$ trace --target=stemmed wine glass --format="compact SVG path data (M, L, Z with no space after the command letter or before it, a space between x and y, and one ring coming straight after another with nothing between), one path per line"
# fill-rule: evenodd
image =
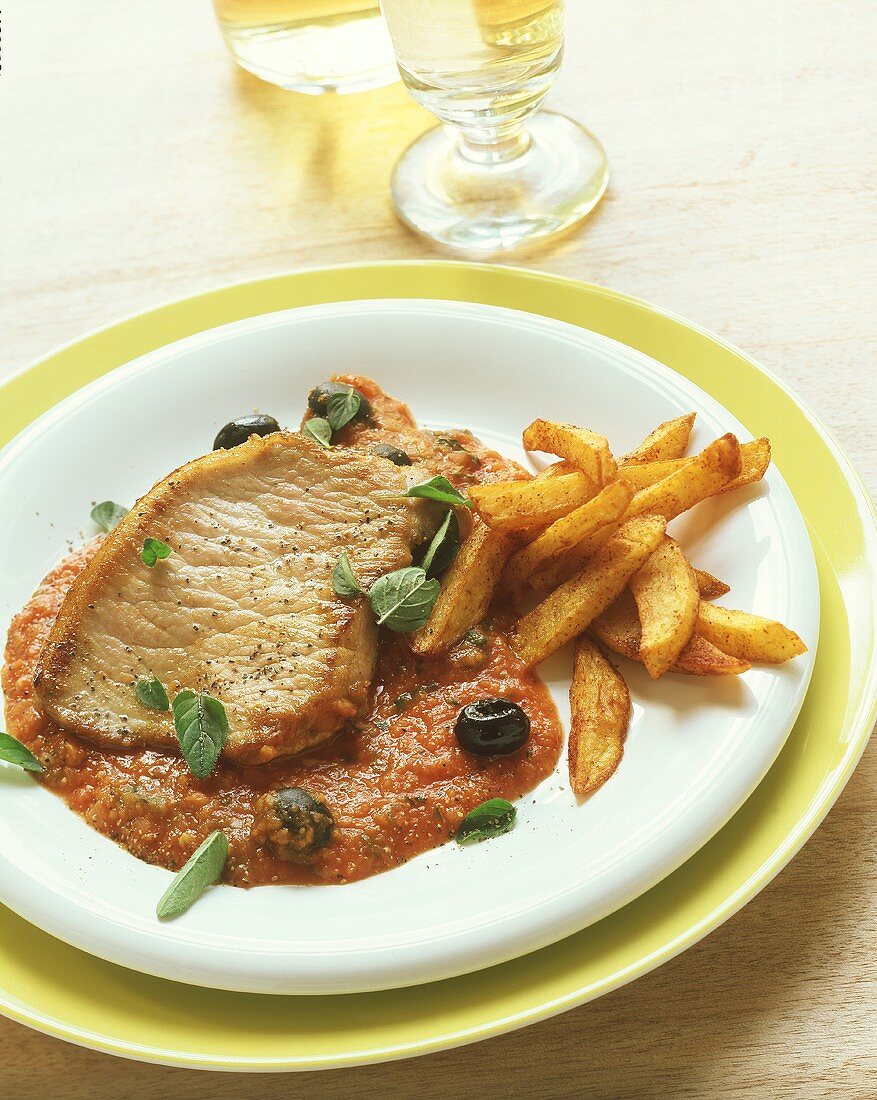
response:
M608 181L608 160L598 139L566 116L538 110L556 78L564 49L564 0L381 0L402 79L412 96L446 124L429 131L411 145L397 162L392 181L392 196L398 215L413 229L447 248L482 257L523 247L564 231L587 215L601 199Z

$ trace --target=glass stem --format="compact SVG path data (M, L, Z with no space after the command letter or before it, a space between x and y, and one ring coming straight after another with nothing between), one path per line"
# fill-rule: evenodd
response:
M528 150L530 142L530 138L522 122L517 121L510 126L482 128L460 127L461 142L459 152L463 157L471 162L483 165L493 165L506 163L515 160Z

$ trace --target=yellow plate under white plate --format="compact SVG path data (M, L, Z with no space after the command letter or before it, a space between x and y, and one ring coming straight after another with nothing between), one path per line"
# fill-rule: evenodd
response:
M822 615L820 645L810 692L786 747L759 788L727 826L691 860L640 899L583 932L503 966L431 985L382 993L325 998L273 997L210 991L140 975L74 950L0 908L0 1011L46 1032L108 1052L178 1065L246 1069L305 1069L370 1062L427 1052L497 1034L592 999L664 962L725 920L767 883L801 846L831 806L858 760L873 724L877 677L874 642L877 530L872 506L854 473L824 428L784 389L738 352L701 331L643 303L594 287L528 272L461 264L423 263L341 268L276 277L217 291L139 315L63 349L12 380L0 392L0 443L4 443L37 416L92 379L156 347L229 321L304 304L379 297L443 298L494 304L554 317L612 337L660 360L708 391L755 433L772 437L775 458L807 521L819 568Z

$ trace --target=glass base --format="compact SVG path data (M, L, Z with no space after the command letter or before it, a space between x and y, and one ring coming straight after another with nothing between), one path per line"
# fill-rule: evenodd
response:
M608 160L600 142L584 128L562 115L540 111L528 121L522 142L525 150L507 160L470 159L457 129L441 127L430 130L408 148L397 163L392 180L392 195L397 214L410 228L450 250L477 258L522 249L566 231L592 211L605 192L609 176Z

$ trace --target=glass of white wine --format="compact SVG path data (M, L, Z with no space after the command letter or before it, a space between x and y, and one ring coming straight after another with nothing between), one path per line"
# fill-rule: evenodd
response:
M601 199L608 181L608 162L599 140L566 116L538 110L557 77L565 41L563 0L380 0L390 30L402 79L411 95L444 123L416 140L401 157L392 176L392 197L399 216L413 229L445 247L478 257L516 250L562 232L586 216Z

